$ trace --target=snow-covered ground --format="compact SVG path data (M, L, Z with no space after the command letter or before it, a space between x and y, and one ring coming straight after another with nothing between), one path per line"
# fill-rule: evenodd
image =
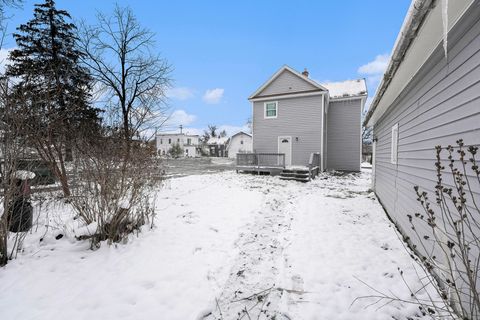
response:
M369 188L369 171L354 175L323 175L309 183L283 181L276 177L256 176L225 172L208 175L197 175L168 180L157 196L158 216L154 230L145 230L126 244L109 247L105 245L95 251L88 250L88 243L75 241L68 207L56 206L48 218L42 214L39 220L41 226L48 221L53 228L40 227L26 237L23 252L0 271L0 301L1 319L194 319L401 319L414 318L419 307L406 303L394 302L378 309L383 303L368 307L376 299L362 299L351 305L356 298L376 294L364 282L381 291L409 300L410 293L396 269L401 268L408 283L414 286L418 282L413 263ZM65 235L60 240L54 238L60 233Z

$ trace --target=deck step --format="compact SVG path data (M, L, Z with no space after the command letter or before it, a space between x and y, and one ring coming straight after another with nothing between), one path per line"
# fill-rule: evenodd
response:
M311 180L308 178L302 178L290 177L286 177L280 176L280 179L283 180L292 180L294 181L307 182Z
M310 175L308 170L302 169L285 169L281 172L280 177L280 179L285 180L293 180L297 181L306 182L310 181Z

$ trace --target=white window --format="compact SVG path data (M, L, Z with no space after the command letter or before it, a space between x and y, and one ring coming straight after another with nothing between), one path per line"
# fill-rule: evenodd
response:
M240 144L243 145L244 143L243 139L242 141L241 139Z
M192 138L187 138L187 145L191 145L192 144L191 139Z
M163 139L160 139L160 144L163 144Z
M264 105L264 118L277 118L278 110L278 104L275 100L275 102L266 102Z
M393 164L397 164L398 156L398 139L399 133L398 128L399 130L398 123L392 127L391 144L391 163Z

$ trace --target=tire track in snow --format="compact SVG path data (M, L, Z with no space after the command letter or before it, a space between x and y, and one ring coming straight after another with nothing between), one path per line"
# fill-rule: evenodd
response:
M210 308L212 312L198 319L278 319L289 319L288 315L283 315L280 310L281 301L284 291L280 289L279 283L283 282L284 270L286 262L283 256L283 252L288 243L288 236L297 198L309 188L303 188L304 184L293 182L282 181L275 178L260 177L250 188L259 188L264 194L264 204L258 211L253 222L245 227L236 243L239 253L231 269L229 277L226 282L220 295Z

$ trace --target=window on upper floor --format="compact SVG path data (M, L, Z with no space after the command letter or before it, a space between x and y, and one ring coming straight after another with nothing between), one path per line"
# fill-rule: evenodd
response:
M244 143L243 139L242 141L241 139L240 144L243 145Z
M399 128L398 123L393 126L392 125L391 134L391 163L393 164L397 164L398 158L398 146Z
M191 145L192 143L192 142L191 138L187 138L187 145Z
M168 142L168 144L171 144L171 139L169 137Z
M163 144L163 139L160 139L160 144Z
M274 102L265 102L264 107L264 118L277 118L278 112L278 104L275 100Z

